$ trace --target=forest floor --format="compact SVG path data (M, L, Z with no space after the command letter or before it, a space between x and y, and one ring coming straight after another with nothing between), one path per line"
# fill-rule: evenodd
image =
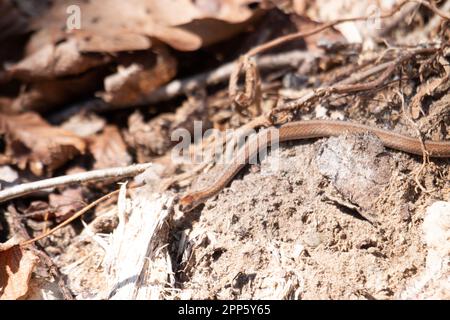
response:
M445 141L450 156L450 2L376 1L280 1L218 0L206 2L137 0L130 2L108 0L110 10L103 10L103 2L56 1L47 5L12 0L4 2L4 11L17 17L8 32L0 33L0 40L14 43L8 52L1 52L0 93L0 299L420 299L427 298L450 299L450 157L436 157L423 142L417 155L390 148L373 131L283 142L254 163L244 166L223 189L190 212L182 209L179 198L217 183L229 166L208 155L230 141L226 132L258 131L269 124L278 127L293 121L316 119L357 123L426 141ZM188 135L188 158L176 157L180 138ZM77 7L81 14L79 30L60 30L61 23L76 23ZM72 16L62 9L77 2Z

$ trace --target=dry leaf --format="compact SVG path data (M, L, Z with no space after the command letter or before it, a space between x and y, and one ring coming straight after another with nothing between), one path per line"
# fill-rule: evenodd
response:
M131 115L128 120L128 129L125 133L125 139L129 146L135 149L138 162L146 162L151 161L154 157L162 155L170 149L176 142L171 140L171 135L174 130L181 129L187 130L194 135L194 125L195 121L202 121L204 131L209 128L211 124L208 118L208 113L206 109L206 103L201 96L197 98L193 96L185 102L177 109L175 113L164 113L152 118L149 122L145 122L141 113L136 112Z
M131 164L132 160L127 151L127 147L117 127L113 126L106 126L102 133L92 138L88 148L93 155L95 160L94 167L96 169L126 166Z
M52 171L65 163L79 153L84 153L86 146L84 141L72 133L57 127L53 127L46 122L36 113L29 112L21 115L8 115L0 114L0 134L5 134L6 148L6 154L23 170L28 163L33 173L40 176L46 167L48 171Z
M73 188L67 188L63 190L61 194L51 193L49 196L49 204L51 208L52 214L55 217L57 222L63 221L65 220L81 209L86 205L83 198L82 191L82 187L77 187Z
M0 300L14 300L24 298L28 292L31 275L38 261L38 257L34 253L19 246L16 240L14 238L5 243L0 243Z
M105 79L105 93L101 95L104 100L110 104L115 106L134 105L140 104L143 99L150 92L172 79L176 73L176 61L169 53L166 49L160 46L156 55L146 51L142 53L133 55L130 63L125 61L126 64L119 66L117 73L110 76Z
M72 132L80 137L87 137L95 134L100 131L104 128L106 124L106 120L93 113L79 112L78 113L68 119L68 120L61 124L61 128Z
M442 78L435 78L431 80L427 81L420 85L416 95L412 98L411 103L411 115L413 119L418 119L421 113L424 113L422 107L422 103L424 99L428 96L432 96L435 92L438 87L445 83L450 79L448 75Z
M117 0L91 1L73 0L62 0L54 3L53 7L45 15L34 22L35 27L40 30L33 37L29 46L29 51L33 51L52 41L54 43L66 38L75 38L80 51L91 52L108 52L131 51L149 49L152 45L150 37L156 38L180 50L195 50L203 46L219 42L243 30L247 22L256 12L248 7L256 2L252 0L201 0L197 1L185 0L131 0L127 1ZM79 6L81 14L81 29L72 31L62 30L61 26L66 26L67 18L66 9L72 5Z
M9 112L16 112L31 111L44 112L49 111L52 107L62 105L68 102L72 102L83 95L95 92L102 80L104 75L100 70L95 69L79 76L45 81L37 81L28 85L26 90L21 93L9 108Z
M50 217L49 212L50 214L50 210L48 202L39 200L35 200L37 201L32 201L29 206L25 209L21 211L26 218L29 218L42 221L43 220L48 220Z
M137 161L140 163L151 161L156 156L162 155L169 149L172 144L170 140L170 129L174 118L174 114L162 114L146 123L143 118L142 114L139 112L135 112L128 118L128 130L125 134L125 139L128 145L136 151Z
M31 111L44 112L85 95L93 93L105 75L106 67L117 59L117 53L161 48L161 41L181 50L194 50L229 38L244 29L259 10L250 9L249 5L254 4L254 0L200 0L194 2L190 0L136 0L124 1L120 0L86 1L56 0L44 14L33 17L33 28L37 30L31 37L25 52L25 58L9 69L6 76L28 82L23 91L7 110L16 112ZM175 59L166 51L159 50L155 64L141 63L122 65L119 60L119 72L110 76L105 82L106 92L101 95L110 105L120 106L141 102L141 94L149 92L172 79L176 72ZM76 6L80 8L81 29L65 30L71 17L67 12L68 6Z
M48 44L36 52L28 56L17 64L10 67L9 72L11 76L21 80L26 81L41 79L50 79L58 77L64 77L81 74L93 68L108 63L112 58L105 55L95 54L83 54L79 52L74 40L70 40L57 45Z
M30 204L23 212L24 216L33 220L46 221L56 218L56 222L60 222L65 220L84 207L86 204L83 197L83 192L81 186L75 187L67 187L60 193L50 193L49 195L48 202L39 200L33 201Z

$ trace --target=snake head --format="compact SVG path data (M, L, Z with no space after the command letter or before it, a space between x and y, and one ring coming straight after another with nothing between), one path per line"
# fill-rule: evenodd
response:
M181 211L186 212L192 211L195 208L202 203L197 201L196 202L196 197L193 195L189 194L184 196L180 199L180 203L181 207L180 206Z

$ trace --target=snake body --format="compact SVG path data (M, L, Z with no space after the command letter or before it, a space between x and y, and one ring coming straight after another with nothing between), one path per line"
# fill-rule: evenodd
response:
M264 130L248 140L231 161L219 178L211 185L203 189L187 194L180 199L181 207L183 211L189 211L203 203L209 198L219 193L223 188L227 186L238 172L247 164L248 160L255 156L261 150L271 144L273 139L277 139L281 142L286 141L324 137L337 136L346 133L361 133L368 132L377 136L386 147L417 155L423 155L422 143L419 139L403 135L395 132L355 123L345 121L323 120L307 120L287 123L279 127L276 134L269 130ZM450 157L450 141L429 141L423 141L430 157Z

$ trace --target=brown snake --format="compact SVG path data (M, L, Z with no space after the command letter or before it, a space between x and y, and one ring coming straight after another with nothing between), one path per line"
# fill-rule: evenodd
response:
M221 191L246 164L248 160L255 156L260 150L270 145L273 139L279 139L279 142L294 140L324 137L336 136L346 133L360 133L369 132L377 136L386 147L422 156L423 152L421 141L418 139L403 135L393 132L360 124L342 121L324 120L311 120L305 121L291 122L283 125L278 128L278 135L272 137L271 130L265 130L250 138L231 161L219 178L211 185L203 189L187 194L180 199L181 209L184 211L190 211ZM450 157L450 141L425 141L425 146L430 157ZM261 139L261 135L266 135L266 139Z

